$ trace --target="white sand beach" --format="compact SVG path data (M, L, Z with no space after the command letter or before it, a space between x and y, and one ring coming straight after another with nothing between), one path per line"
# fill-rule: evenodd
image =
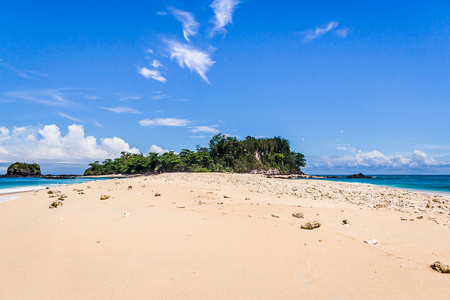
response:
M450 274L440 273L430 268L430 264L439 260L450 265L450 198L373 186L324 181L275 179L261 175L198 173L176 173L141 177L105 180L17 194L20 198L0 203L0 299L328 299L447 299ZM57 190L67 196L58 208L48 208L55 199L48 192ZM317 220L321 226L312 230L301 229L300 225ZM372 239L378 241L374 246L363 241ZM304 218L292 217L296 213L302 213ZM101 195L109 195L110 199L100 200Z

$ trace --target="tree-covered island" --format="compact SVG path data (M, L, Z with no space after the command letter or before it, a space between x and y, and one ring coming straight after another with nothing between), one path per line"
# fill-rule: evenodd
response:
M159 155L155 153L151 153L147 156L122 152L121 157L114 159L106 159L101 163L97 161L90 164L84 175L134 174L153 172L226 172L245 173L256 172L277 174L302 174L301 167L305 167L306 161L303 154L291 151L289 141L281 137L267 138L256 138L248 136L243 140L218 134L209 141L209 147L197 147L196 151L184 149L178 154L172 151Z
M34 177L41 176L41 172L40 167L39 165L35 163L31 164L25 163L16 162L12 164L7 168L7 176L12 177Z

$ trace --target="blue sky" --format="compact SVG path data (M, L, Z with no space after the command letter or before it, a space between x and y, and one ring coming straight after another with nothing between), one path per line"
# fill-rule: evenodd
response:
M450 1L265 1L261 0L157 1L33 1L0 1L0 174L12 161L40 162L44 173L82 173L87 163L119 155L121 151L140 152L195 149L196 145L206 146L211 136L220 132L241 138L282 136L290 140L292 149L306 155L307 163L306 172L312 174L343 174L359 172L383 174L450 174L450 50Z

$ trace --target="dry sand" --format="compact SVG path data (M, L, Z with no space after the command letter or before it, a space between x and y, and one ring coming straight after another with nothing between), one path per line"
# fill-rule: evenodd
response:
M450 274L437 273L428 266L437 259L450 264L449 199L378 187L322 181L270 179L260 175L214 174L164 174L155 176L93 182L55 188L68 196L60 207L49 210L49 204L57 198L49 198L48 190L17 194L21 198L0 203L0 299L308 299L449 299ZM319 221L322 227L312 230L299 229L307 221ZM362 241L375 238L379 243L372 246ZM296 212L304 213L304 219L291 217ZM344 218L350 222L350 226L341 225ZM104 194L112 196L106 200L99 200ZM73 189L83 189L83 194Z

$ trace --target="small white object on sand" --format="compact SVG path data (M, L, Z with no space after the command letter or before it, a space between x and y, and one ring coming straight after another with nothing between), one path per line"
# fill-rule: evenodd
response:
M185 208L185 205L178 205L177 208Z
M370 239L372 240L364 240L365 243L372 245L375 245L379 242L375 239Z
M123 217L127 217L131 215L131 213L125 212L123 213Z

